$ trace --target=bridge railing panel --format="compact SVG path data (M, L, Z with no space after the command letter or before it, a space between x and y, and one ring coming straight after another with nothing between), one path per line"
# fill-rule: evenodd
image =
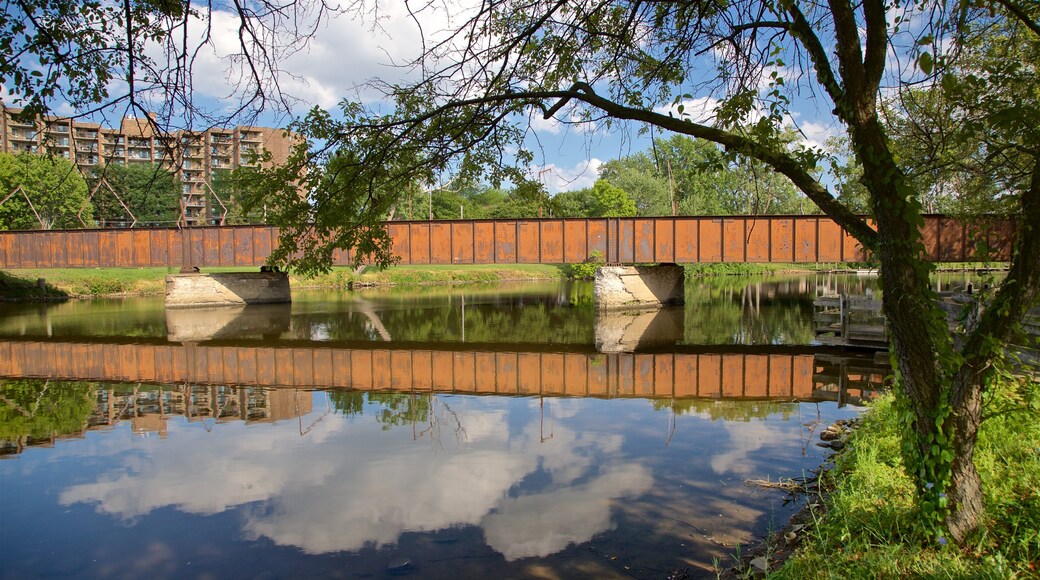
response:
M677 218L674 222L674 262L679 263L695 263L700 261L699 250L699 237L700 221Z
M818 250L817 237L818 233L816 219L794 219L794 262L799 263L812 263L817 261Z
M698 248L698 262L724 262L722 239L723 241L723 220L719 218L706 219L698 220L699 229Z
M843 230L837 223L829 219L817 219L819 235L818 250L818 261L823 262L841 262L844 260L843 249Z
M474 222L473 238L474 236L473 253L473 259L474 263L483 264L491 264L496 262L496 253L494 232L495 226L493 222Z
M559 264L564 262L564 233L563 222L560 220L539 221L538 237L539 235L539 262L544 263Z

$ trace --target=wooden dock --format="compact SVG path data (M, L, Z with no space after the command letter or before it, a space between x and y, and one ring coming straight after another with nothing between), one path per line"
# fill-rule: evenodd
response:
M817 297L814 301L814 324L816 341L824 345L870 348L883 350L888 348L890 335L879 297L871 295L826 295ZM962 333L965 326L972 326L983 308L977 294L958 293L940 293L939 304L946 314L949 330L955 337ZM1023 318L1024 344L1011 345L1023 361L1040 361L1040 306L1035 306Z

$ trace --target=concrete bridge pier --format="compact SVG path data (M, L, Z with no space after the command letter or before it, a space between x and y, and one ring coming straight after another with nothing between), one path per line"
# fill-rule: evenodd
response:
M657 308L668 305L682 305L684 301L684 268L675 264L661 264L650 266L606 266L598 268L594 277L594 299L597 309Z
M228 305L285 304L292 302L288 274L281 272L253 272L207 273L192 272L166 276L165 307L172 308Z

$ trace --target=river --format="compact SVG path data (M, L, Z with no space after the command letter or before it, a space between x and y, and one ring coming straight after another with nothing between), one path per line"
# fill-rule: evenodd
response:
M819 431L837 419L853 417L881 388L886 370L867 355L814 347L812 300L819 292L861 292L877 284L872 277L820 275L804 277L730 278L687 282L686 307L639 315L605 316L593 310L588 283L549 283L333 293L296 292L291 307L164 311L161 298L80 301L58 304L0 305L0 577L199 578L341 577L346 578L664 578L683 570L692 577L713 576L739 549L786 522L800 502L745 482L807 475L831 452L816 445Z

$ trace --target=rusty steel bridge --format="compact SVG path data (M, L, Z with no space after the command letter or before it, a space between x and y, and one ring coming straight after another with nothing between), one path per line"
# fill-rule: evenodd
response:
M433 264L507 264L530 263L559 264L599 261L610 264L663 263L834 263L867 261L869 257L855 238L826 216L729 216L725 217L671 217L420 221L396 221L383 224L392 240L392 251L402 265ZM276 227L251 225L175 228L98 229L0 232L0 269L132 267L213 267L262 266L278 242L279 231ZM928 260L938 262L1009 261L1015 228L1009 220L985 220L968 222L941 215L927 215L921 230ZM350 251L339 251L334 256L335 265L352 265L355 255ZM988 248L985 256L976 250L980 247Z

